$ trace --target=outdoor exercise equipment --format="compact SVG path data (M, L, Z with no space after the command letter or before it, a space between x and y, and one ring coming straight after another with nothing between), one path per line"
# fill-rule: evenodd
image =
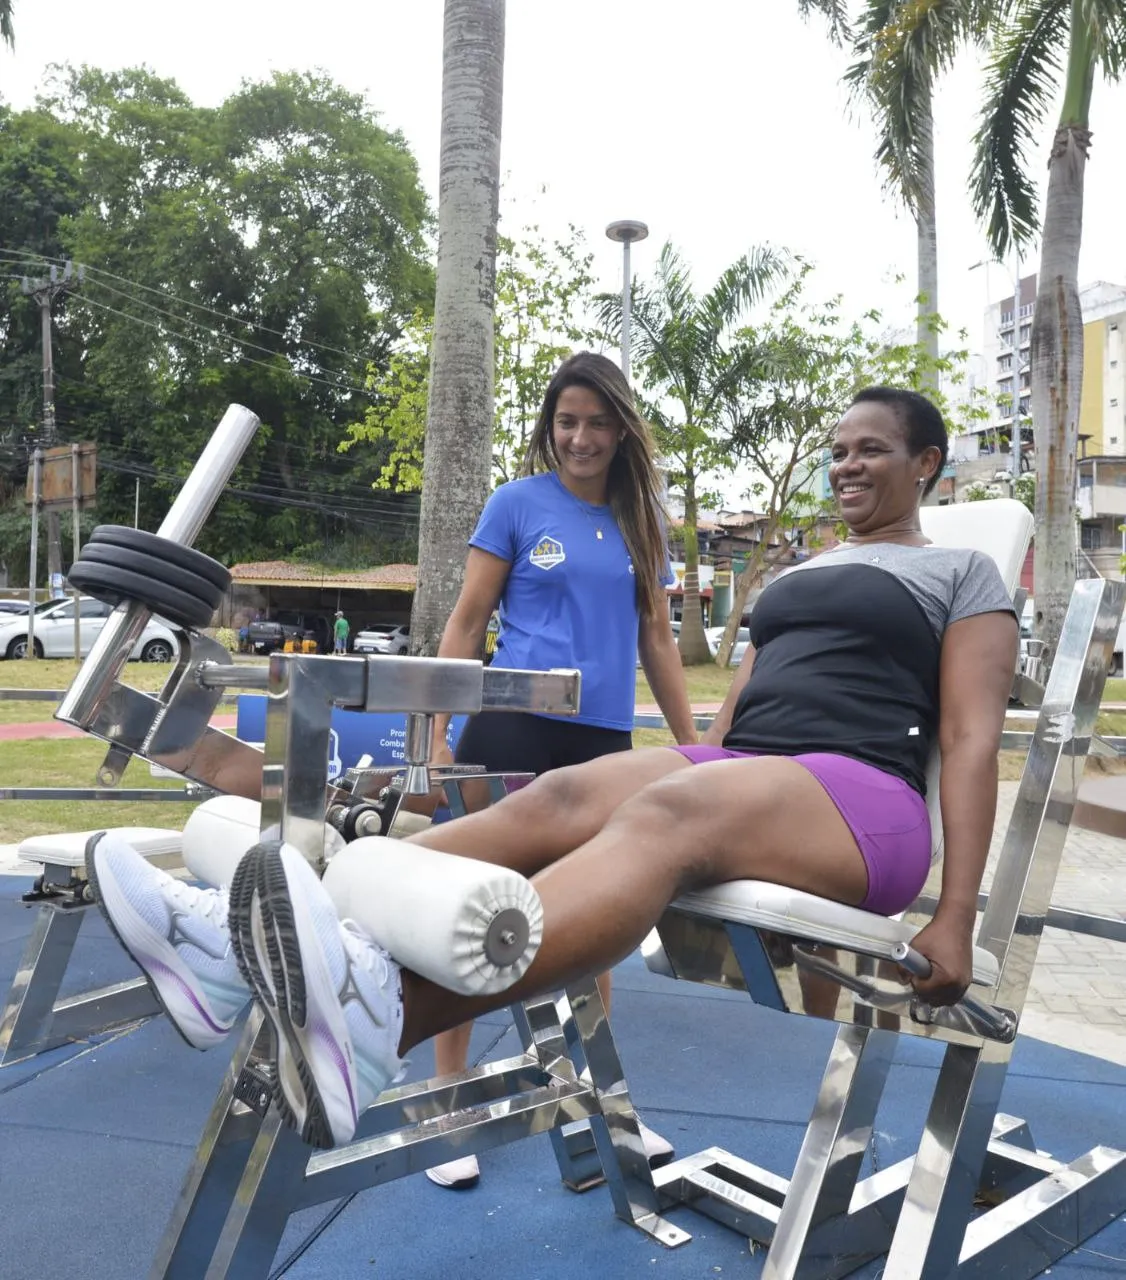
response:
M668 1207L683 1203L770 1245L765 1277L840 1277L884 1253L895 1280L1034 1276L1117 1215L1126 1203L1126 1154L1103 1146L1063 1166L1035 1148L1027 1124L999 1113L998 1105L1122 608L1122 585L1091 580L1077 584L1036 726L1014 813L978 933L971 995L949 1010L924 1008L896 979L894 964L920 965L911 940L935 908L935 883L899 922L770 885L741 882L684 898L669 909L646 948L651 966L674 977L742 989L774 1009L831 1017L840 1027L794 1174L787 1180L714 1148L650 1173L618 1055L593 981L513 1009L524 1052L460 1075L391 1089L363 1116L355 1144L314 1155L282 1122L270 1102L274 1081L262 1017L251 1012L152 1269L153 1277L266 1277L290 1213L471 1153L547 1130L566 1184L580 1189L606 1177L616 1214L668 1246L682 1244L690 1235L661 1216ZM430 789L432 715L502 708L565 713L578 705L578 673L510 672L449 660L272 655L268 669L236 669L220 648L186 632L177 668L157 698L122 689L116 679L150 606L124 597L58 712L111 744L103 771L116 776L135 753L218 790L261 799L261 828L292 843L316 864L323 856L326 813L337 812L333 826L357 835L383 817L353 810L380 800L381 783L366 791L363 770L344 788L328 785L327 762L332 707L411 712L407 769L398 781L398 805ZM945 1055L917 1154L861 1179L876 1111L900 1033L943 1042ZM996 557L1012 587L1030 527L1006 502L924 511L927 533L947 545L977 546ZM159 535L184 544L194 538L254 427L233 409L214 437L205 476L190 480ZM218 691L248 685L268 692L265 747L259 751L207 728ZM817 982L836 992L828 1013L810 996ZM974 1201L984 1191L997 1207L982 1211ZM359 856L362 839L340 856Z

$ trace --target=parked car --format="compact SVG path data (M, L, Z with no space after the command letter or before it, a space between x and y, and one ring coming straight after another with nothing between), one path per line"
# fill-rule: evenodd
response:
M725 628L721 626L706 629L705 634L713 657L718 654L719 646L723 636ZM740 626L737 631L736 638L736 647L742 645L744 650L749 638L749 629L744 626Z
M301 640L312 639L316 642L318 651L327 652L331 647L329 642L331 631L328 619L324 615L290 611L277 611L268 618L252 620L248 625L246 643L251 652L266 654L283 648L286 640L293 639Z
M5 615L27 614L29 610L29 605L27 601L8 599L0 600L0 616Z
M408 653L410 645L408 624L375 624L357 633L353 642L353 651L362 654L388 654L399 655Z
M39 607L36 612L34 643L36 656L51 658L73 657L74 641L75 604L71 598ZM151 662L172 662L177 656L180 648L170 624L154 617L149 622L131 650L130 659ZM80 654L86 656L112 611L111 605L83 596L80 600ZM28 620L25 614L0 623L0 658L17 659L26 657L28 640Z

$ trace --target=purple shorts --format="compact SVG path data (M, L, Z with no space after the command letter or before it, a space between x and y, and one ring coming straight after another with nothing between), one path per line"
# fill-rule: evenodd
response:
M868 891L860 908L887 916L901 912L915 900L929 874L932 851L931 827L925 800L905 781L865 763L841 755L826 753L811 753L792 757L813 775L832 800L854 837L867 867ZM688 745L673 748L694 764L731 759L754 758L765 753L740 751L708 745Z

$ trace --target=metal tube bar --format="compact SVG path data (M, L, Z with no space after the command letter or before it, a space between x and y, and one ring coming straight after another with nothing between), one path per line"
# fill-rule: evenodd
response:
M267 690L269 682L269 671L267 666L242 666L235 664L226 664L208 661L201 664L198 669L197 678L200 684L209 689L240 689Z
M259 425L258 417L241 406L231 405L205 447L159 529L157 535L188 546L194 541ZM97 636L89 654L56 712L56 718L82 726L91 722L116 683L132 649L152 613L139 603L119 605Z
M193 544L260 425L257 415L240 405L232 404L223 416L157 531L158 536L185 545Z

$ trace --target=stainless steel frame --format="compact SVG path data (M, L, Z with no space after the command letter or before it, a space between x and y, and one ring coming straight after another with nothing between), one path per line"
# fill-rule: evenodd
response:
M679 1160L653 1175L662 1207L685 1203L769 1246L763 1280L839 1277L886 1253L886 1275L897 1280L1004 1277L1011 1280L1037 1275L1126 1209L1126 1153L1102 1146L1064 1165L1036 1151L1025 1124L998 1111L1014 1038L998 1027L990 1034L961 1007L928 1013L906 996L892 968L861 954L812 946L809 939L766 937L756 929L715 920L674 905L659 925L660 945L651 947L651 964L672 976L748 990L758 1002L782 1011L805 1012L804 1005L827 999L808 990L809 973L838 981L833 1013L819 1002L813 1014L842 1022L792 1177L786 1180L717 1148ZM985 900L977 942L1000 962L1000 978L986 1005L1021 1014L1097 714L1124 597L1123 584L1090 580L1076 584L991 891ZM898 1034L916 1035L948 1043L918 1153L888 1169L860 1178ZM929 920L937 898L936 875L907 918L918 926ZM988 1190L991 1210L974 1206L979 1189Z
M673 1246L688 1237L658 1215L631 1100L594 981L514 1009L524 1052L462 1075L406 1086L385 1094L364 1117L358 1140L348 1148L312 1156L270 1106L273 1083L267 1029L252 1010L152 1269L154 1277L266 1276L290 1212L466 1154L549 1131L564 1181L578 1191L602 1181L605 1164L616 1212L655 1238ZM118 675L148 613L137 605L120 606L81 669L56 714L110 744L99 779L108 788L135 754L218 791L262 799L262 823L316 862L322 858L325 811L345 796L370 795L374 780L358 770L344 788L328 786L329 724L334 707L411 713L407 766L399 782L399 804L430 789L430 717L492 709L571 713L578 708L579 673L488 670L475 661L273 655L267 673L236 669L220 647L198 635L181 634L179 663L158 697L119 684ZM160 532L174 541L190 542L201 526L258 422L234 407L222 422ZM208 723L222 689L266 687L268 709L263 751L211 730ZM58 984L63 946L46 947L39 932L73 943L79 915L64 916L59 903L37 934L21 973L23 1022L43 1003L25 998L34 974ZM466 778L440 774L453 810L465 809L459 786ZM504 781L487 778L493 799Z
M658 1217L654 1187L638 1173L647 1167L622 1071L595 985L591 982L570 990L564 998L537 1000L515 1011L524 1053L470 1072L391 1090L364 1116L358 1140L346 1148L315 1155L282 1125L269 1104L273 1083L270 1047L260 1016L253 1013L214 1108L151 1274L156 1278L267 1276L289 1213L301 1208L419 1171L439 1162L539 1133L551 1131L563 1180L578 1190L601 1180L601 1161L614 1150L612 1189L617 1212L666 1243L680 1243L685 1234ZM578 673L493 672L477 663L276 655L270 661L262 803L262 827L278 833L316 863L322 856L330 719L333 706L395 710L411 704L423 713L472 711L514 706L562 712L577 705ZM594 1148L575 1122L591 1119Z
M952 1276L1032 1276L1115 1216L1126 1201L1126 1154L1101 1147L1064 1167L1035 1150L1026 1125L997 1111L1013 1039L1003 1017L984 1033L982 1020L958 1010L924 1013L871 955L820 951L799 937L788 948L748 927L722 924L674 907L662 921L660 962L675 976L739 987L780 1010L801 1011L810 974L842 983L831 1018L842 1023L792 1179L783 1179L716 1149L677 1161L654 1177L649 1170L620 1062L594 982L513 1009L524 1052L503 1062L390 1091L364 1116L357 1141L345 1149L311 1155L271 1108L273 1079L266 1027L252 1011L216 1101L151 1274L175 1279L266 1276L291 1212L531 1134L550 1132L564 1182L578 1190L607 1178L616 1214L668 1246L682 1244L689 1235L660 1217L665 1206L686 1203L771 1246L764 1277L839 1277L886 1252L888 1276L942 1280ZM127 691L116 679L145 613L124 605L107 626L57 713L111 744L102 773L107 785L118 780L130 754L140 755L214 789L262 799L262 822L317 861L322 857L331 707L412 712L412 757L402 791L423 790L430 714L502 707L561 712L577 705L578 673L511 673L459 661L274 655L265 680L269 706L263 752L207 728L219 691L242 682L225 652L195 636L183 636L180 662L158 698ZM1000 980L983 1007L1020 1016L1122 607L1122 587L1094 581L1078 583L1042 707L996 880L985 908L979 939L1000 963ZM863 1164L898 1033L945 1041L945 1056L917 1156L861 1180ZM186 542L197 532L256 424L244 409L229 412L161 533ZM1009 1199L974 1218L978 1187Z

